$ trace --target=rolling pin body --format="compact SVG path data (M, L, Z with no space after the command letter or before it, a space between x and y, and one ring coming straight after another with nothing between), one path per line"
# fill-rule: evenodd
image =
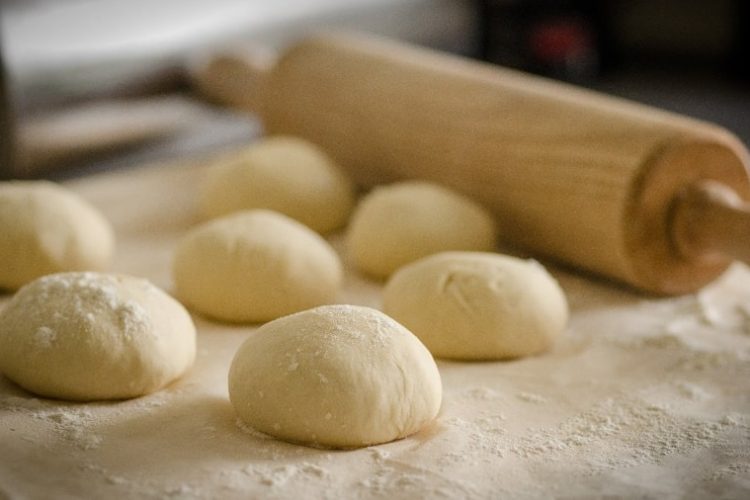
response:
M429 179L453 187L494 209L504 238L536 254L602 274L654 293L684 293L701 287L724 270L730 260L689 258L676 250L670 228L675 202L684 190L703 180L714 180L734 190L743 199L750 198L745 149L731 134L716 126L521 73L385 41L342 36L326 36L305 40L288 50L264 78L258 107L268 133L300 135L322 146L364 186L407 178Z

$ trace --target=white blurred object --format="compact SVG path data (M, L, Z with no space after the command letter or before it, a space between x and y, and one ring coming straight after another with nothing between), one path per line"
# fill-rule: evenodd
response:
M59 1L13 2L5 5L1 22L6 62L14 93L23 103L56 102L88 96L105 94L170 76L170 68L181 68L189 54L238 43L254 43L276 48L310 32L331 29L360 30L458 52L469 52L475 45L475 16L469 0L276 0L271 2L258 0L57 0Z

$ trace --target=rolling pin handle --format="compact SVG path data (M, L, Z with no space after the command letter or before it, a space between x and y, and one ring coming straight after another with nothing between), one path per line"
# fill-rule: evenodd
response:
M715 181L702 181L687 188L676 200L672 222L672 237L678 251L688 259L699 259L709 261L725 260L728 258L740 260L750 264L750 203L743 201L731 188Z
M194 89L203 97L218 104L254 113L258 112L262 101L261 94L263 90L264 80L276 62L276 54L272 51L256 47L215 54L192 63L189 71Z

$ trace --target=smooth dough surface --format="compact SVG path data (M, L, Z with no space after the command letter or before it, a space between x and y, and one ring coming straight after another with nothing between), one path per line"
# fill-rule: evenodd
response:
M173 274L177 295L198 312L221 320L235 322L261 322L333 301L342 285L343 271L339 257L322 237L307 227L281 214L266 210L251 210L215 219L193 229L179 242L174 259Z
M364 272L372 276L382 278L389 276L400 267L425 256L443 251L457 250L489 251L494 248L496 240L496 226L490 214L483 208L469 199L445 187L423 181L407 181L376 188L363 199L354 211L347 235L347 250L355 265Z
M474 360L514 358L534 354L548 349L565 328L568 318L568 307L565 295L554 278L538 262L497 254L474 252L446 252L425 258L401 269L385 284L383 310L408 328L421 339L435 357Z
M202 212L209 219L245 209L270 209L284 214L321 233L329 232L342 226L346 223L354 204L354 193L352 184L337 164L315 145L302 139L284 136L275 136L260 141L233 155L221 159L209 169L203 191L201 202Z
M178 302L146 280L127 276L76 272L49 275L38 279L20 289L0 314L0 372L25 389L43 396L69 400L97 400L130 398L154 392L179 377L192 365L195 355L195 329L188 313Z
M14 290L43 275L67 271L100 271L108 268L114 249L114 235L110 224L97 210L75 194L55 184L44 181L14 181L0 183L0 289Z
M229 392L231 401L240 417L253 428L283 440L321 446L342 448L364 446L392 441L415 433L435 418L441 406L442 390L440 376L432 356L413 334L383 313L366 307L331 304L277 319L263 326L243 343L234 357L229 374Z

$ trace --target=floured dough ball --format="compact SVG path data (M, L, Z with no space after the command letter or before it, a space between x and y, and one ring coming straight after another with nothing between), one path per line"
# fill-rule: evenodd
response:
M432 356L413 334L383 313L366 307L343 305L330 305L316 308L278 319L262 326L243 343L234 357L229 374L229 393L232 404L243 421L257 430L287 441L337 448L357 447L388 442L415 433L435 418L441 405L442 391L440 376Z
M79 401L130 398L154 392L182 375L192 365L195 355L195 330L189 315L180 304L146 280L122 275L87 273L52 274L38 279L20 289L0 313L0 372L25 389L42 396Z
M490 251L495 247L496 229L492 216L483 208L467 198L444 187L427 182L409 181L376 188L361 201L355 211L350 224L347 239L347 248L354 263L360 270L375 277L383 278L388 276L400 267L428 255L443 251L454 250Z
M50 182L38 181L0 182L0 289L16 289L38 277L55 272L88 270L97 271L106 269L109 265L114 249L114 236L110 225L97 210L75 194Z
M307 227L281 214L266 210L250 210L210 221L190 231L179 244L175 254L173 272L177 295L197 311L214 318L234 322L261 322L333 301L341 285L343 273L339 257L325 240Z
M352 184L337 165L318 147L302 139L283 136L278 136L265 139L233 155L223 159L209 169L203 192L201 204L204 215L211 218L246 209L270 209L284 214L321 233L329 232L344 225L353 207L354 193Z
M538 262L496 254L475 252L446 252L425 258L401 269L385 285L383 310L415 333L436 357L475 360L512 358L534 354L546 350L565 328L568 317L568 308L565 296L558 284Z

